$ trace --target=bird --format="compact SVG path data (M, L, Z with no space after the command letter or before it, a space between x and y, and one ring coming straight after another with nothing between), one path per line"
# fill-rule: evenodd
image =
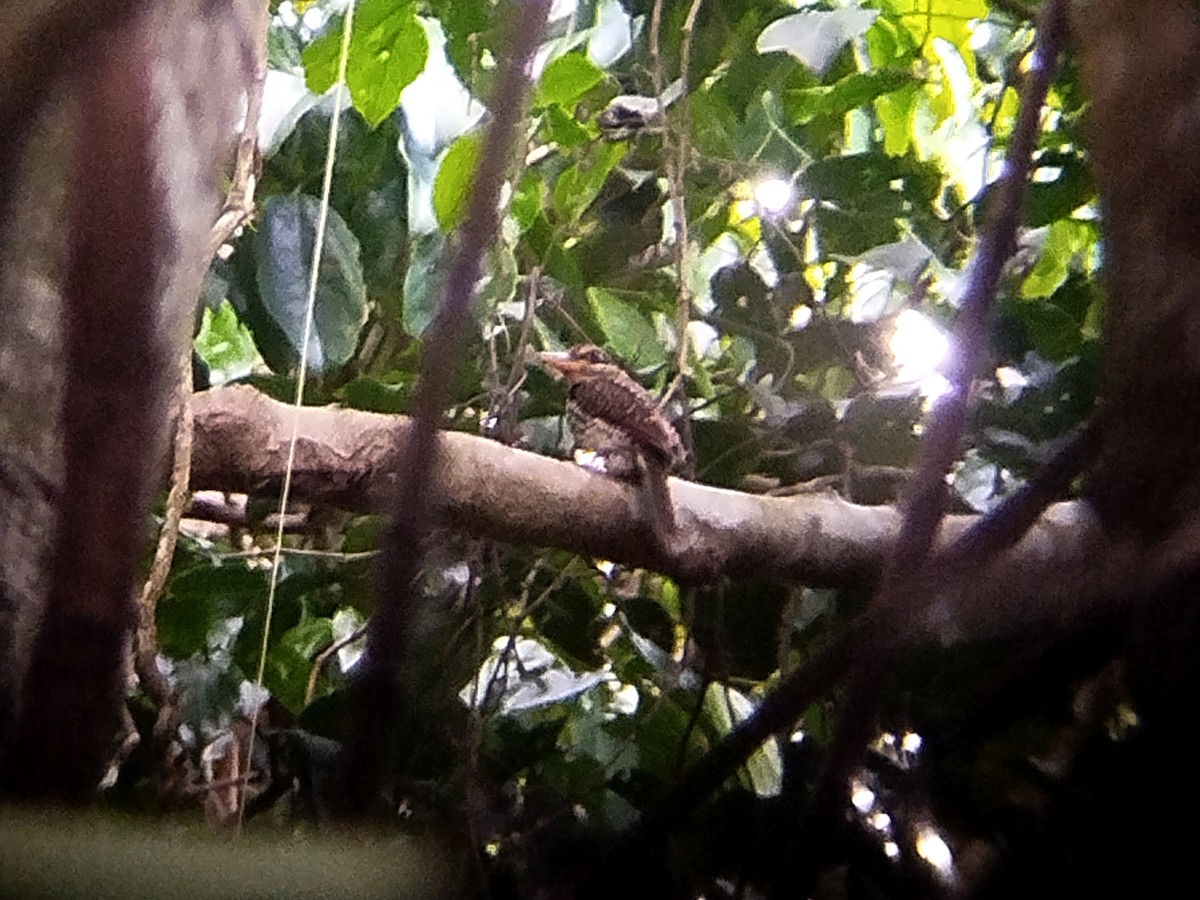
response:
M667 482L669 471L685 462L687 455L677 431L664 414L656 398L618 365L608 353L595 345L585 344L560 352L545 352L538 355L542 364L565 382L568 392L566 416L576 450L591 451L599 458L604 473L624 480L640 482L644 487L656 531L662 537L675 530L675 519Z

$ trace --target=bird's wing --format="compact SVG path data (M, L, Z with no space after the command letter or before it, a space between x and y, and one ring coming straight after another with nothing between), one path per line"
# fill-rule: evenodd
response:
M583 412L610 423L625 432L639 448L656 454L669 466L681 461L684 455L678 434L658 409L653 397L625 373L617 373L612 377L601 379L584 379L571 386L571 396Z

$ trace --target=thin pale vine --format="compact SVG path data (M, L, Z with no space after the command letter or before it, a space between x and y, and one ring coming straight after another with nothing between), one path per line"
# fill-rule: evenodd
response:
M313 247L298 370L291 432L279 506L279 525L277 529L255 684L259 689L263 688L271 625L283 551L284 520L291 488L300 424L300 417L308 364L307 351L311 338L319 270L323 252L339 126L341 117L343 91L337 88L345 84L355 5L354 0L350 0L346 7L330 125L322 188ZM256 711L251 717L247 759L252 760L259 716ZM246 799L245 791L240 791L238 806L238 831L244 823Z
M255 197L260 160L258 148L258 136L267 66L267 38L270 21L270 4L264 0L260 5L260 14L256 26L259 39L256 44L253 77L247 88L246 113L238 143L232 182L221 211L210 233L209 258L213 258L220 250L221 246L241 227L252 219L255 209Z
M369 623L364 623L348 635L334 641L320 651L314 659L306 687L304 703L305 707L311 705L314 699L317 682L321 672L333 656L346 647L365 637Z
M138 679L144 693L151 698L162 715L173 709L171 685L157 666L157 604L169 575L182 519L190 488L190 475L193 435L193 423L189 400L192 389L191 345L180 356L179 374L174 405L175 417L171 479L162 525L149 575L139 595L139 622L133 663Z

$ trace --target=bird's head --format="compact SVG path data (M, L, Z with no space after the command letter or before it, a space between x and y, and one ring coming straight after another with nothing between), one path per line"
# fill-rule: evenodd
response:
M538 355L539 362L552 373L569 381L577 381L616 367L615 363L610 355L596 345L586 344L573 347L566 351L558 352L543 352Z

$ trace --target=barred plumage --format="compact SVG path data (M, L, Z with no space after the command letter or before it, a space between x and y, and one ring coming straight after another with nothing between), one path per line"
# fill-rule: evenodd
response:
M666 473L685 460L686 455L678 434L661 410L654 396L623 370L602 349L585 344L563 353L545 353L540 356L545 365L562 377L568 386L567 419L577 449L592 451L604 459L604 471L617 477L643 480L649 489L652 511L662 528L669 530L674 527L674 519L666 489Z

